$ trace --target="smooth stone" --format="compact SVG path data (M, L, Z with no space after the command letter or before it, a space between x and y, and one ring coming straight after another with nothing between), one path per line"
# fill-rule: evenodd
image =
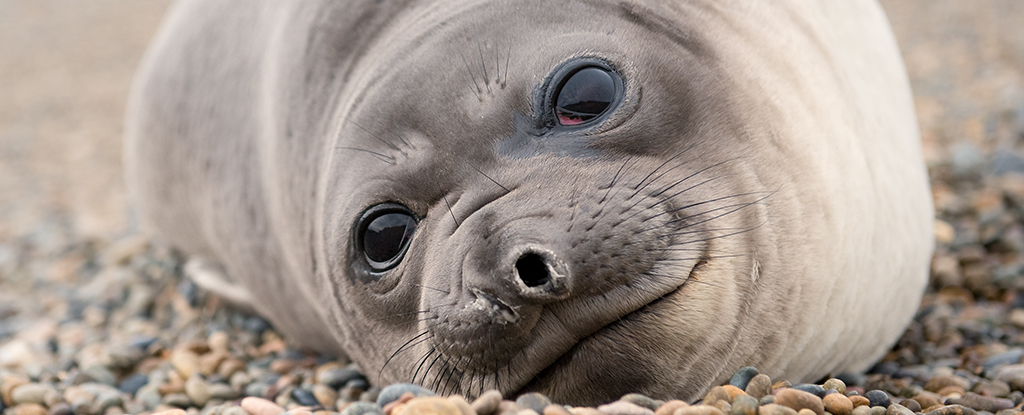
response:
M862 406L855 406L852 412L851 411L851 415L870 415L871 413L871 407L866 405Z
M724 385L721 387L725 390L729 397L729 402L731 402L738 396L742 395L746 395L745 391L732 385Z
M870 401L865 397L861 395L854 395L848 396L855 408L862 406L870 407Z
M544 407L552 403L549 398L539 393L531 392L520 395L515 401L516 404L526 409L531 409L539 414L543 412Z
M891 400L889 395L886 392L876 389L868 391L863 396L868 399L870 406L875 407L880 407L887 408L891 404Z
M693 405L691 406L681 407L676 410L672 415L726 415L721 410L716 407L708 405Z
M594 408L586 407L574 407L569 409L570 415L602 415L602 413L598 411ZM514 412L508 412L509 414L514 415ZM502 414L507 413L505 412L501 412ZM528 411L527 409L523 411Z
M755 415L758 409L759 403L757 399L749 395L743 394L735 397L732 402L731 409L729 413L731 415Z
M552 404L545 407L541 415L573 415L563 407L556 404ZM462 415L476 415L475 413L471 413L463 412Z
M850 415L854 408L854 405L851 399L839 393L827 394L822 400L823 404L825 410L835 415Z
M15 406L12 408L13 415L47 415L47 409L40 404L34 403L23 403Z
M501 393L496 390L488 390L475 399L471 404L472 409L481 415L486 415L494 413L498 408L503 398Z
M952 397L959 398L963 396L966 391L962 387L954 385L950 385L939 390L938 394L944 397Z
M774 401L774 403L788 407L798 411L801 409L810 409L817 415L823 415L824 409L822 399L812 393L792 388L784 388L776 391Z
M152 410L161 403L162 397L159 392L159 386L155 384L150 384L145 386L138 391L135 396L138 400L142 402L146 409Z
M736 371L729 381L729 384L740 389L746 389L751 379L759 374L758 370L750 365L746 367L743 367Z
M977 415L977 412L973 409L960 405L948 405L932 411L926 413L925 415Z
M215 331L208 336L207 341L209 348L214 352L229 353L229 337L227 333L223 331Z
M435 393L418 385L403 383L396 383L388 386L382 389L378 396L376 403L383 408L387 404L398 399L403 393L408 392L412 393L415 397L426 397L435 396Z
M758 415L796 415L799 413L797 411L791 408L782 405L774 404L768 404L764 405L761 405L758 410Z
M871 415L885 415L887 410L887 407L876 406L872 406L871 408L870 406Z
M1012 391L1009 385L1005 382L997 380L984 380L977 383L970 390L983 396L1002 397L1007 397Z
M769 404L774 404L774 396L772 395L766 395L759 399L759 404L762 406Z
M172 366L182 378L187 379L194 373L196 373L199 369L200 364L198 355L190 350L183 348L173 351L170 360Z
M55 393L56 389L52 385L37 383L29 383L18 386L11 391L11 398L14 404L16 405L24 403L32 403L44 405L46 396L50 393Z
M906 407L897 403L893 403L887 407L886 411L886 415L914 415L915 413Z
M246 397L241 401L240 406L251 415L279 415L285 412L284 408L268 400L256 397Z
M760 399L766 395L770 395L772 383L770 377L764 374L759 374L752 377L744 389L747 394L757 399Z
M172 393L172 394L163 395L162 402L163 403L170 406L181 408L186 408L192 405L191 399L186 395L182 393Z
M328 386L321 384L315 384L311 386L311 391L317 402L324 407L330 407L338 399L338 393L333 389Z
M609 404L598 406L597 409L601 413L609 415L654 415L654 410L628 402L620 400ZM543 413L543 409L538 412Z
M47 412L47 415L73 415L74 413L71 407L66 403L61 402L54 405L50 406Z
M319 402L314 394L310 391L306 389L302 388L294 388L291 393L291 397L299 404L303 406L312 407L319 405Z
M830 378L821 386L827 390L831 389L835 390L839 393L845 395L846 391L846 384L841 380L837 378Z
M654 411L664 404L664 401L656 400L647 396L641 394L635 393L630 393L622 396L619 400L632 403L649 409Z
M184 387L185 393L194 404L198 407L204 407L211 397L210 390L210 384L203 379L198 373L195 373L185 382Z
M185 415L188 413L184 410L179 408L175 408L173 409L169 409L156 412L155 412L150 415Z
M221 383L209 384L208 392L211 400L220 400L224 401L236 399L240 396L239 392L229 385Z
M997 412L1001 410L1012 408L1015 406L1013 402L1008 399L983 396L972 392L968 392L960 400L960 404L980 411Z
M943 389L950 386L956 386L965 390L970 387L970 382L968 379L953 375L935 375L924 386L925 390L932 392L939 392Z
M221 414L222 415L249 415L242 407L238 406L230 406L225 408Z
M683 401L679 400L670 400L665 403L655 410L655 415L673 415L677 409L684 407L689 406L689 404Z
M461 415L477 415L473 410L469 403L463 396L457 394L455 395L450 395L447 399L458 408ZM561 408L556 405L550 405L547 407L545 407L544 411L548 411L552 407ZM556 413L551 415L566 415L564 414Z
M721 386L715 386L707 392L707 394L703 397L702 404L707 405L713 406L719 401L729 402L730 398L728 392Z
M1009 399L1014 402L1015 405L1018 405L1024 402L1024 392L1018 391L1014 391L1012 392L1005 397Z
M366 381L365 377L357 370L349 368L337 368L321 371L317 376L316 382L330 387L336 390L341 388L351 381L356 380L361 380Z
M813 394L821 398L825 397L826 392L825 388L821 386L813 384L799 384L792 387L792 388Z
M13 406L12 391L19 386L30 383L30 379L20 376L11 375L0 378L3 379L0 383L0 398L7 406Z
M141 388L149 383L149 379L147 375L140 373L136 373L122 381L118 386L119 390L130 395L135 395L138 391Z
M425 397L420 397L409 400L407 404L399 411L391 415L455 415L460 413L458 407L444 397L430 396Z
M813 411L809 409L805 408L798 411L798 415L815 415L814 411Z
M341 411L340 415L384 415L383 409L378 405L374 403L364 402L354 402L349 404Z
M117 381L117 378L107 367L97 364L88 367L83 370L83 373L87 375L96 381L102 384L112 386L116 385Z

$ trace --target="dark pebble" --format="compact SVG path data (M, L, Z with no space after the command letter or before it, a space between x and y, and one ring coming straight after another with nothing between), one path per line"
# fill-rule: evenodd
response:
M270 324L265 320L259 317L251 316L244 321L243 326L245 330L253 333L259 335L265 331L270 328Z
M759 405L762 406L770 404L774 404L774 396L769 394L770 395L765 395L759 399Z
M819 398L823 398L826 394L826 390L821 386L813 384L799 384L792 387L794 389L795 389L811 393L819 397Z
M390 385L382 389L378 395L376 403L382 408L387 404L398 399L404 392L411 392L415 397L431 396L435 396L435 393L417 385L402 383Z
M292 390L291 397L299 404L303 406L315 407L320 406L319 402L311 391L303 388L297 388Z
M4 399L0 399L0 414L2 414L6 408L6 406L3 400Z
M887 375L891 375L900 369L900 365L893 361L884 361L880 362L870 369L869 369L868 373L873 374ZM844 380L844 382L849 384L851 383Z
M863 374L855 373L842 373L834 377L842 381L847 385L853 386L854 385L862 385L866 382L866 378Z
M906 399L899 403L914 412L921 412L923 408L919 402L913 399Z
M368 381L362 378L356 378L345 383L344 388L353 389L364 391L368 389L369 385Z
M516 399L515 403L524 408L533 410L540 414L542 414L545 407L551 404L551 400L542 394L534 392L530 392L521 395Z
M382 408L376 404L367 402L353 402L345 407L341 412L340 415L384 415Z
M1006 399L982 396L968 391L960 401L960 404L980 411L997 412L1004 409L1008 409L1015 406L1012 400Z
M155 343L156 343L158 339L154 337L139 337L132 340L129 345L140 350L141 351L145 351Z
M960 405L948 405L930 412L926 413L926 415L977 415L977 412L973 409Z
M356 380L366 381L365 377L357 370L349 368L341 368L339 369L332 369L323 371L318 378L319 382L333 389L337 390L343 387L346 387L349 382Z
M1024 402L1024 392L1018 391L1014 391L1009 394L1006 398L1009 399L1014 402L1015 406L1021 404L1021 402Z
M826 396L831 394L840 393L835 389L828 389L824 391Z
M876 389L874 390L867 391L864 395L869 401L872 407L878 406L886 408L892 403L889 396L886 392Z
M751 366L746 366L748 367L743 367L736 371L734 375L730 378L729 384L736 387L740 389L745 389L750 381L753 377L759 374L758 370Z
M119 384L118 389L130 395L135 395L138 390L149 382L148 376L144 374L138 373L125 379Z

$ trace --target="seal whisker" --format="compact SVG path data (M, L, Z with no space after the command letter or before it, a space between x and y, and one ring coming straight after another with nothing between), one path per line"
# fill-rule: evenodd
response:
M454 213L450 204L447 199L447 196L444 196L443 199L455 223L457 229L460 225L459 222Z
M672 214L686 209L690 209L694 207L723 200L740 197L766 193L771 193L762 191L763 192L750 192L730 195L711 199L672 209L666 210L646 218L641 221L644 222L666 214Z
M375 139L380 142L396 151L397 151L405 157L408 157L408 154L398 146L391 142L383 139L383 138L369 130L353 120L347 119L344 121L347 123L351 123L363 131L370 135Z
M429 331L426 330L413 337L402 345L392 353L382 366L378 374L378 378L382 375L385 368L390 362L393 358L412 344L416 340L421 337L425 335L429 335ZM426 337L428 338L422 340L423 341L429 340L430 336Z
M505 77L502 82L502 88L503 88L507 85L507 81L508 69L511 53L511 49L512 45L513 44L509 43L508 51L506 55L505 73Z
M450 294L450 292L448 291L420 284L415 283L411 283L411 285L432 290L445 294Z
M436 347L431 346L430 350L426 353L418 360L418 364L410 382L410 383L417 384L416 380L419 374L420 370L422 370L423 366L432 354L436 352ZM425 374L424 377L425 380Z
M637 191L629 197L634 197L649 185L655 182L666 174L672 171L690 161L688 160L678 164L674 167L664 172L646 184L643 184L662 168L691 149L695 145L691 144L690 146L677 153L677 154L666 160L653 170L633 187Z
M482 43L478 40L478 49L480 60L480 62L483 74L483 82L488 92L488 93L492 93L490 86L490 81L488 76L484 59L484 56L482 52Z
M422 310L420 311L406 312L402 313L398 313L387 315L382 317L382 319L387 320L396 318L400 318L406 316L419 314L428 313L431 311L427 310Z
M494 179L485 173L475 165L471 163L467 162L472 168L499 187L505 190L506 194L510 193L511 190Z
M734 161L740 159L740 157L737 157L725 160L700 169L693 173L656 192L649 197L658 197L675 187L684 182L697 175L707 171L711 169L722 165L728 162Z
M478 84L465 56L465 55L461 50L459 53L470 76L476 91L475 91L479 98L483 98L479 96L483 91Z
M724 238L741 234L755 230L762 226L768 222L763 222L756 226L747 229L741 230L736 232L723 235L711 236L711 237L694 240L686 241L677 243L674 245L684 245L694 243L702 242L706 242L712 240Z
M736 207L736 208L716 216L700 221L694 223L686 224L683 228L694 226L713 220L720 218L732 213L757 204L767 198L771 196L770 194L752 202L740 204L736 204L724 206L684 217L671 220L667 224L679 222L716 211L729 208Z
M394 157L386 155L370 150L352 147L334 147L334 149L341 150L350 150L363 152L368 153L372 155L376 158L390 165L395 165L396 161Z

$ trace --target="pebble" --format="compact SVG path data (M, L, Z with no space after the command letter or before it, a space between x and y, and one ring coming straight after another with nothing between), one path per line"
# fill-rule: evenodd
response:
M192 404L191 400L186 394L182 393L172 393L163 396L162 403L170 406L182 408L186 408Z
M837 378L830 378L822 385L824 389L828 390L830 389L835 390L839 393L845 395L846 391L846 384L841 380Z
M875 407L880 407L887 408L891 404L891 400L889 396L886 392L876 389L868 391L863 396L868 399L870 406Z
M968 389L970 385L968 380L959 376L949 375L938 375L931 378L924 386L925 390L938 393L943 389L950 386L956 386L964 390Z
M729 381L729 384L740 389L746 389L752 378L759 374L758 370L750 366L743 367L736 371Z
M813 384L799 384L794 386L791 388L814 394L820 398L824 397L826 393L826 389L821 386Z
M760 406L758 411L758 415L797 415L797 411L791 408L782 405L774 404L769 404Z
M721 386L715 386L707 392L707 393L703 398L702 403L705 405L709 405L713 406L719 401L729 402L730 398L728 392Z
M74 413L71 407L65 403L61 402L50 406L47 412L47 415L73 415Z
M924 408L926 408L941 404L941 397L937 394L929 392L916 394L911 398L919 403Z
M378 405L374 403L362 402L354 402L349 404L341 411L340 415L384 415L383 409Z
M809 392L791 388L783 388L776 391L774 401L775 404L786 406L795 410L806 409L810 409L817 415L823 415L824 411L824 407L821 398Z
M172 352L170 361L173 367L183 379L188 379L191 375L199 370L199 356L190 350L182 348Z
M630 393L632 394L627 394L621 397L619 400L635 404L649 409L653 411L657 409L664 404L664 401L656 400L644 395L635 393Z
M335 368L333 369L324 370L317 374L316 382L322 384L326 385L336 390L341 388L351 381L356 380L361 380L365 381L365 377L357 370L349 368Z
M654 415L654 410L628 402L620 400L609 404L598 406L596 410L608 415ZM538 412L543 413L543 410Z
M1005 382L997 380L983 380L974 385L971 390L974 392L984 396L1001 397L1007 397L1011 392L1010 385Z
M730 415L756 415L758 408L758 400L748 395L744 394L735 397L732 401ZM835 414L838 415L846 415L844 414Z
M850 415L853 410L854 405L851 399L839 393L834 393L825 396L822 400L823 402L824 410L836 415Z
M409 400L401 410L391 415L454 415L459 413L459 408L447 399L442 397L432 396L420 397Z
M759 399L770 394L772 385L771 380L767 375L759 374L752 377L744 389L747 394L757 399Z
M383 388L378 396L376 403L382 407L391 402L398 399L403 393L408 392L412 393L415 397L420 397L435 396L434 392L414 384L406 384L400 383L398 384L393 384Z
M47 409L40 404L34 403L23 403L17 405L13 407L13 415L47 415Z
M916 400L910 399L906 399L899 403L904 406L913 412L919 412L922 410L922 406Z
M475 399L471 404L472 409L478 414L483 415L491 414L497 411L498 408L502 401L502 394L496 390L490 390L485 392Z
M12 402L16 405L26 403L44 404L48 394L53 394L58 393L55 387L47 384L33 383L28 383L15 387L10 394Z
M870 415L871 413L871 407L867 405L863 405L865 406L856 406L851 413L853 415Z
M125 393L132 395L136 394L140 388L141 388L150 382L148 376L142 373L137 373L126 378L118 385L118 389Z
M252 415L279 415L285 412L284 408L268 400L256 397L245 397L240 404L241 408Z
M450 395L447 399L458 408L461 415L477 415L473 410L470 404L463 396L459 395ZM544 408L545 413L549 410L549 407L561 408L557 405L552 404ZM559 415L557 414L550 414L553 415Z
M573 415L563 407L556 404L552 404L545 407L541 415ZM467 412L463 412L462 415L476 415L475 413Z
M198 373L194 373L185 383L184 388L185 393L194 404L199 407L204 407L211 397L210 388L210 384L205 381Z
M726 415L721 410L713 406L705 405L692 405L678 408L672 415ZM764 415L770 415L769 413ZM785 415L784 413L779 415Z
M333 389L328 386L321 384L316 384L312 386L311 391L317 402L324 407L331 407L338 398L338 393Z
M187 413L186 411L179 408L175 408L173 409L169 409L152 413L151 415L186 415Z
M30 383L28 378L20 376L5 376L2 383L0 383L0 399L2 399L6 405L13 406L14 402L12 397L12 393L15 388L22 385Z
M940 408L926 413L926 415L977 415L977 412L973 409L959 405L948 405Z
M976 410L992 412L996 412L1014 407L1015 405L1012 400L1000 398L983 396L978 394L969 392L964 395L959 401L958 403Z
M915 413L906 407L899 404L894 403L889 405L886 411L886 415L914 415Z
M673 415L677 409L684 407L689 406L689 404L683 401L679 400L669 400L655 410L655 415Z
M515 401L516 404L524 408L533 410L539 414L543 412L544 407L552 403L549 398L540 393L532 392L520 395Z

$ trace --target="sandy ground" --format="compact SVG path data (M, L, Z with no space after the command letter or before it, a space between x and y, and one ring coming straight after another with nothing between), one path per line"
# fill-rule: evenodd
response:
M56 238L108 238L128 232L132 227L121 182L120 144L122 114L133 71L169 2L165 0L0 0L0 259L18 243L28 240L45 244ZM954 154L986 162L993 151L1016 151L1024 137L1024 0L885 0L882 5L889 11L913 83L926 152L934 177ZM0 266L0 282L5 277Z

